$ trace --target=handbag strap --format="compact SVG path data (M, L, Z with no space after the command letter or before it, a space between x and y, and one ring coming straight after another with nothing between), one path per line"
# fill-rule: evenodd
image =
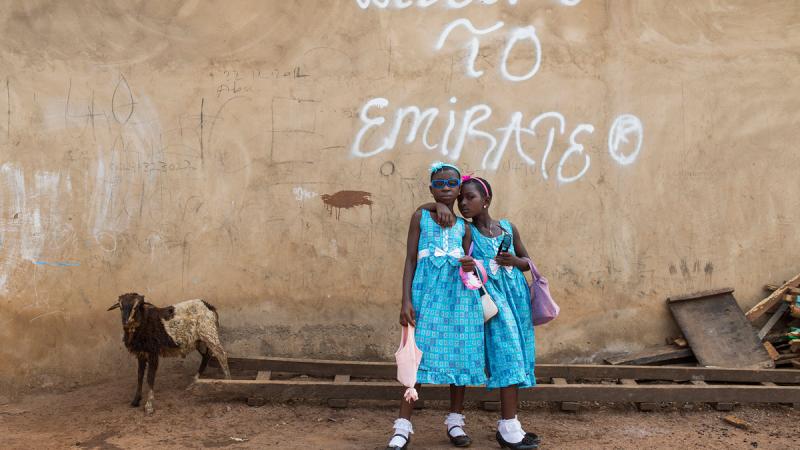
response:
M413 325L402 326L401 337L401 343L400 347L402 348L410 344L412 345L416 345L415 340L415 329Z
M526 256L525 260L527 261L531 271L533 280L535 281L542 277L541 276L531 258Z

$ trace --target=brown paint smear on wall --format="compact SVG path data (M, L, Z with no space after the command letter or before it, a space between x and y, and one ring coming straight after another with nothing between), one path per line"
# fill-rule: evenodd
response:
M347 209L359 206L371 206L373 203L371 199L371 193L363 191L340 191L331 195L327 194L321 194L320 197L326 206L326 207L332 215L335 208L336 212L336 219L338 220L342 209Z

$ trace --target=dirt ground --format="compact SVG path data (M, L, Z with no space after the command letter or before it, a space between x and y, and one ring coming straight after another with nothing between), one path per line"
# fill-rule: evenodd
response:
M193 396L185 390L192 380L187 374L163 370L157 380L156 413L146 417L142 409L128 406L134 390L135 374L65 392L41 392L0 406L0 449L90 448L101 449L155 448L161 449L190 448L382 449L388 441L398 402L356 402L348 409L332 409L321 403L308 401L268 404L262 407L249 407L243 402L215 402ZM585 403L578 413L561 412L556 404L524 404L519 416L527 431L534 431L542 436L544 449L753 449L787 449L800 447L800 412L787 406L738 406L734 412L719 412L703 405L663 405L658 412L640 413L631 405L604 405ZM411 448L451 449L444 433L445 404L431 402L426 409L417 411L413 420L415 427ZM473 448L499 448L494 439L497 413L483 411L469 404L466 429L474 439ZM731 414L749 423L749 429L737 429L721 419Z

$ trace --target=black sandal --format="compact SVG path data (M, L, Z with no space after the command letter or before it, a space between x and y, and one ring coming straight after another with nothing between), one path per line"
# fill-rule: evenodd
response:
M396 434L392 436L392 438L397 437L401 437L405 439L405 443L402 447L392 446L387 446L385 450L407 450L410 439L410 437L405 436L401 434Z
M534 433L526 433L522 440L517 443L510 443L504 440L500 431L496 431L496 439L501 448L508 448L514 450L529 450L538 449L540 442L540 438Z
M454 425L447 430L447 434L449 439L453 446L458 447L469 447L472 442L471 438L466 434L454 437L450 433L451 430L455 428L461 428L464 432L463 427L458 425Z

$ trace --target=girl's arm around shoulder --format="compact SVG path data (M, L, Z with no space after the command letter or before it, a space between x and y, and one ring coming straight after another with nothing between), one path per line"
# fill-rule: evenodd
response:
M437 224L444 228L452 227L456 221L456 217L452 211L444 204L436 202L429 202L431 203L426 203L418 207L417 211L426 210L430 212L432 217Z

